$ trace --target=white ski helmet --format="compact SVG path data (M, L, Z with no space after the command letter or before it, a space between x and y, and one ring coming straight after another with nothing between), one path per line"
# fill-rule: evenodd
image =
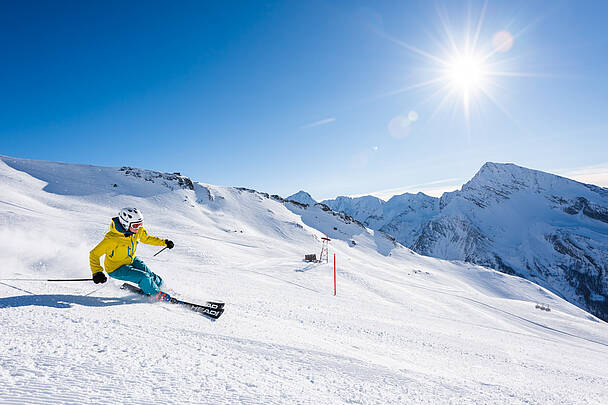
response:
M129 230L131 224L136 223L142 223L144 218L142 213L136 208L124 208L120 210L118 217L120 223L124 228L125 230Z

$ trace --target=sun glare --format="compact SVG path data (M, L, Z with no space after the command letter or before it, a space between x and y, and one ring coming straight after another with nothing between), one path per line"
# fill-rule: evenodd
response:
M468 126L471 114L481 112L484 102L491 102L511 119L511 114L498 100L497 89L501 87L500 78L511 77L537 77L543 75L513 71L513 57L507 58L505 54L513 49L514 43L519 34L514 35L505 30L489 33L482 29L487 5L486 1L475 23L472 19L472 10L469 10L469 17L458 25L456 30L451 29L447 15L438 9L439 18L444 38L435 41L439 46L440 52L432 53L421 49L384 33L385 37L413 53L426 59L430 63L417 71L421 74L419 82L410 83L407 87L388 93L391 95L410 90L427 88L435 90L420 102L438 101L431 117L446 106L452 109L462 109ZM454 33L462 32L460 38Z
M480 58L470 55L466 55L457 57L448 65L446 75L451 84L457 88L469 92L477 89L483 85L484 73L483 65Z

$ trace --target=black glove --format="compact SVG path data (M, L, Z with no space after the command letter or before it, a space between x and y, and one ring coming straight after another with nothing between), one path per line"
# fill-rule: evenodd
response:
M167 248L172 249L174 247L174 243L171 240L165 239L165 243L167 247Z
M98 272L94 274L93 275L93 280L95 284L104 283L107 281L107 278L103 272Z

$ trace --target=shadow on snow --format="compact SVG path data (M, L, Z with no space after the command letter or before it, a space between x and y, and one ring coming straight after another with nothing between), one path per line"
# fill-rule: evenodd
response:
M25 295L0 298L0 309L5 308L9 308L29 306L38 306L58 308L71 308L74 304L79 305L93 307L103 307L128 304L141 303L142 297L124 297L120 298L110 297L97 297L77 295L59 294L44 294L42 295Z

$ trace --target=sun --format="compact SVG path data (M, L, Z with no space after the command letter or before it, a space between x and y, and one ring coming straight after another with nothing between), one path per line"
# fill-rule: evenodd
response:
M469 92L479 90L484 84L485 78L485 69L481 57L477 57L474 55L463 55L455 57L447 66L445 74L447 79L453 87L462 91Z

